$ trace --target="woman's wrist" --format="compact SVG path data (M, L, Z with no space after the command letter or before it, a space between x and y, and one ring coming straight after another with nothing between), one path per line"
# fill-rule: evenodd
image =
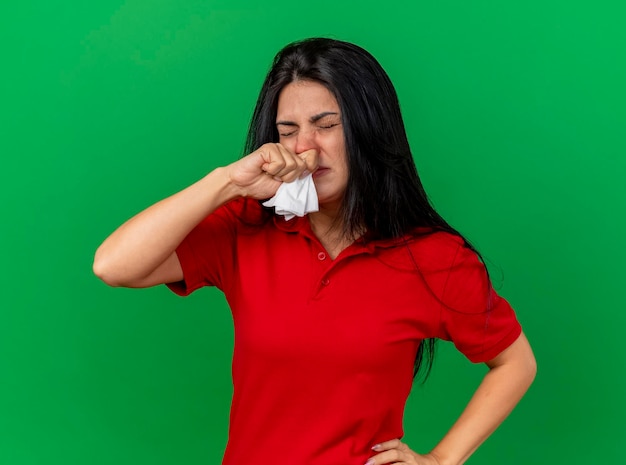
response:
M434 464L439 465L460 465L457 461L452 461L449 459L446 460L445 455L442 454L434 450L424 455L430 458Z
M224 167L218 167L208 174L203 181L207 182L213 192L218 207L234 199L246 196L246 193L238 186L233 182L229 174L228 166Z

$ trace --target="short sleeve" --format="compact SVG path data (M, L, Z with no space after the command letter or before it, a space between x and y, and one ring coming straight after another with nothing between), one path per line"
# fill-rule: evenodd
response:
M176 252L183 272L183 281L167 284L168 288L179 295L185 296L204 286L215 286L223 290L236 265L236 244L237 222L236 211L231 204L226 204L218 209L203 220L189 233L177 248Z
M460 352L473 362L485 362L494 358L516 340L522 331L514 311L507 301L496 293L491 284L486 268L475 252L462 243L458 243L453 256L452 264L446 277L441 298L441 338L452 341Z

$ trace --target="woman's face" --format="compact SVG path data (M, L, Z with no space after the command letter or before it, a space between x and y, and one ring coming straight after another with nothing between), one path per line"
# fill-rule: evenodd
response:
M330 91L320 83L302 80L293 82L284 87L279 96L277 112L276 125L279 135L279 142L287 149L297 154L315 148L319 154L319 168L312 174L317 191L320 206L326 209L331 208L338 209L343 199L348 179L348 169L344 136L339 105Z

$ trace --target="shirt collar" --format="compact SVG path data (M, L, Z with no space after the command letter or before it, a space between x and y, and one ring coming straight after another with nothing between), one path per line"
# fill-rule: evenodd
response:
M356 240L350 247L356 247L358 251L372 253L378 248L383 249L391 248L406 244L414 239L415 235L406 235L398 238L376 239L368 239L366 235ZM273 222L278 229L287 233L296 233L301 234L306 237L313 240L318 241L310 226L308 216L300 217L295 217L289 220L280 215L273 215Z

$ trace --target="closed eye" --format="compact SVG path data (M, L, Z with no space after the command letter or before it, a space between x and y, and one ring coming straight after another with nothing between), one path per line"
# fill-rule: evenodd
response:
M339 125L341 123L333 123L329 124L319 125L318 127L322 129L330 129L334 127Z
M287 137L293 135L297 131L298 127L295 123L289 122L278 122L277 124L277 128L278 132L281 137Z

